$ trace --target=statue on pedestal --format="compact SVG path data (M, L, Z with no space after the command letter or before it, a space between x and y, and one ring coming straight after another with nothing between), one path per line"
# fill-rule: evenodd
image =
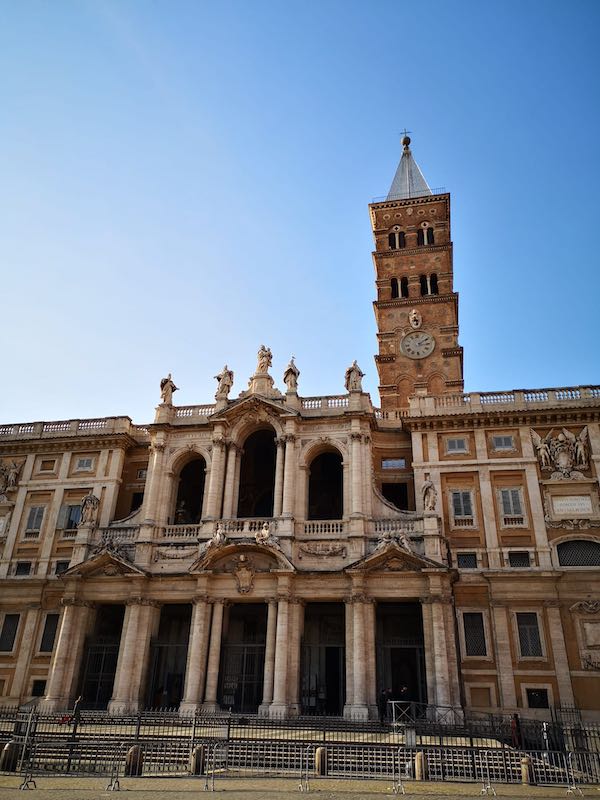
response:
M163 404L170 405L172 404L172 396L174 392L178 390L172 379L171 373L169 373L167 377L162 379L160 383L161 397L161 401Z
M362 378L364 374L358 365L356 360L354 360L351 366L345 370L345 387L348 392L362 392Z
M82 526L95 526L100 502L99 498L93 494L93 491L89 491L91 492L83 497L81 503L81 517L79 525Z
M263 343L260 348L257 355L257 367L256 374L267 374L269 369L272 364L272 353L270 349L265 347Z
M218 375L214 376L218 383L217 391L215 395L215 400L226 400L233 385L234 375L233 371L229 369L226 363L222 370Z
M298 383L298 379L300 372L294 361L294 357L293 355L284 373L283 379L288 391L294 393L297 391Z
M426 479L421 490L423 499L424 511L435 511L437 500L437 491L433 482L430 480L429 475L426 475Z

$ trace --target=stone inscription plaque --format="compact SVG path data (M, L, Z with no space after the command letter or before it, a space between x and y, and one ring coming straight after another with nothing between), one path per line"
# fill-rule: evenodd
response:
M556 515L574 517L584 514L592 514L592 501L590 495L565 495L563 496L554 496L552 499L553 510Z

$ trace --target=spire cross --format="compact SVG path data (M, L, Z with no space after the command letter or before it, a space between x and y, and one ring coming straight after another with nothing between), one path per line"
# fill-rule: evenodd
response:
M401 136L405 137L406 136L411 134L412 132L409 131L405 129L401 132Z

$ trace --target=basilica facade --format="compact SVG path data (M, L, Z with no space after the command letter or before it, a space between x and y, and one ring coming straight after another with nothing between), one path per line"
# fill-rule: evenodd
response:
M304 714L342 715L359 720L377 717L378 696L436 706L547 715L554 709L577 709L586 720L600 718L600 386L465 393L453 271L449 194L430 190L404 138L402 157L387 198L369 206L374 242L380 407L363 391L361 369L355 361L339 379L346 391L336 396L303 397L299 370L292 359L279 383L272 374L270 349L261 345L247 390L234 397L234 374L226 365L219 374L214 403L178 407L172 375L163 378L154 422L142 426L120 417L0 425L0 703L13 704L37 700L48 709L68 709L79 696L83 705L117 713L151 707L178 707L182 713L226 710L275 717Z

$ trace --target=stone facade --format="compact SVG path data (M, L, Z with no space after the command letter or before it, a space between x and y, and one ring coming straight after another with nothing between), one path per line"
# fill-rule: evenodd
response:
M184 407L174 406L172 376L163 379L154 423L138 427L127 417L0 425L0 702L13 703L41 697L48 708L66 708L81 694L85 704L118 711L176 704L183 712L223 708L278 717L303 713L343 714L356 719L376 718L380 694L435 705L548 714L548 707L579 708L588 719L600 717L600 507L598 480L600 453L600 387L463 394L461 349L458 345L458 301L453 289L448 194L392 198L370 206L375 242L381 409L362 391L359 365L348 368L344 395L302 398L297 367L290 363L279 391L270 372L271 352L262 346L247 390L230 399L234 375L226 366L219 374L215 404Z

